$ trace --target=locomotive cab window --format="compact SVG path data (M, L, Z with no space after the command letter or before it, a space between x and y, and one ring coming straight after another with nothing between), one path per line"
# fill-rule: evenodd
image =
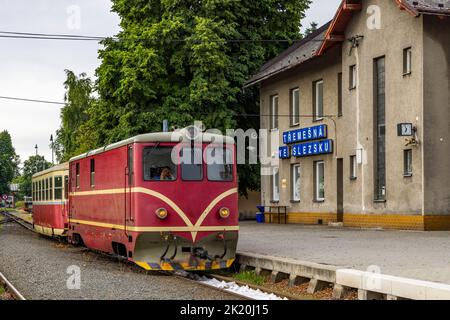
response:
M181 160L181 176L184 181L198 181L203 180L203 161L202 157L203 153L201 148L189 148L187 147L182 149L180 154Z
M220 147L206 149L207 173L208 180L213 181L233 181L233 162L231 150Z
M175 181L177 178L177 167L172 160L172 147L146 147L143 152L143 161L144 181Z

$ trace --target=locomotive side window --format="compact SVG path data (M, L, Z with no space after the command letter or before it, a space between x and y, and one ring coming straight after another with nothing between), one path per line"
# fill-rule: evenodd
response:
M145 181L173 181L177 179L177 166L173 163L172 158L172 147L159 147L150 147L144 148L143 153L143 171Z
M66 199L66 201L69 197L69 177L66 175L64 178L64 199Z
M94 187L95 185L95 159L91 159L90 162L90 183L91 187Z
M80 186L80 164L78 163L76 163L76 188L79 188Z
M213 181L233 181L233 163L232 154L229 149L225 149L221 147L217 147L215 148L207 148L206 150L207 172L208 180Z
M199 181L203 179L202 148L183 148L180 155L181 159L181 171L182 179L186 181Z
M62 176L58 176L56 177L55 178L55 200L62 200Z

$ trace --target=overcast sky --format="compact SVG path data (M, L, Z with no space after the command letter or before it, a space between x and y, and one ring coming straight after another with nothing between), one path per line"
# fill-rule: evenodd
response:
M86 72L92 79L99 64L97 51L100 46L95 42L30 40L0 38L0 96L7 96L52 101L63 101L65 91L63 85L65 78L64 70L69 69L77 73ZM111 0L0 0L0 31L108 36L115 35L119 30L119 17L111 11ZM34 145L38 145L40 154L51 160L51 152L49 146L50 135L55 133L60 124L59 115L60 106L54 105L4 100L0 99L0 130L8 130L12 136L14 146L22 161L35 153ZM303 24L306 28L313 20L321 25L332 18L341 0L314 0Z

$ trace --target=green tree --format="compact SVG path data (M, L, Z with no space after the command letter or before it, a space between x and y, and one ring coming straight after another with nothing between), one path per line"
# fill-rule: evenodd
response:
M36 173L47 169L51 167L52 163L46 160L44 156L36 155L38 156L30 156L23 164L22 175L16 178L15 183L19 183L20 191L19 197L27 196L31 196L32 188L32 176Z
M77 76L71 70L65 70L67 78L64 84L66 90L65 99L66 105L62 108L60 117L61 119L61 125L57 132L54 146L56 157L59 162L67 161L71 157L85 151L85 137L82 133L81 127L89 118L87 111L94 101L92 96L93 88L93 82L83 73Z
M10 134L6 130L0 133L0 194L8 194L10 190L9 189L9 185L15 177L19 174L18 167L20 163L19 155L16 155L15 150L12 144L12 140Z
M305 30L305 36L307 36L311 34L317 30L318 28L318 23L314 22L311 22L309 27Z
M309 6L311 0L255 0L251 1L217 0L192 1L186 0L113 0L113 11L119 14L123 31L118 34L117 38L104 41L104 49L100 51L101 66L97 69L99 101L91 106L88 112L90 119L83 127L84 134L90 138L89 145L98 146L117 141L139 133L160 130L162 119L168 119L170 124L180 127L191 124L196 120L202 120L207 128L216 128L223 131L228 128L259 128L259 118L242 116L242 114L259 113L259 93L257 88L242 89L244 83L264 63L293 43L289 41L265 41L269 40L301 39L300 26L305 11ZM242 166L240 170L240 192L245 195L247 189L259 189L259 167Z

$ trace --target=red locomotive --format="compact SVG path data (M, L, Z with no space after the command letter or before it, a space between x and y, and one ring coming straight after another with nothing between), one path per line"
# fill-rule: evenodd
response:
M67 234L68 226L68 208L67 204L68 198L68 186L69 164L65 163L53 167L44 171L35 174L32 178L33 217L34 229L39 233L50 236L63 236Z
M180 132L143 134L87 153L71 159L69 166L69 212L68 241L75 244L82 244L93 249L122 256L148 270L204 270L226 268L234 261L238 237L238 195L234 140L229 137L200 133L194 139L192 130L185 130Z

